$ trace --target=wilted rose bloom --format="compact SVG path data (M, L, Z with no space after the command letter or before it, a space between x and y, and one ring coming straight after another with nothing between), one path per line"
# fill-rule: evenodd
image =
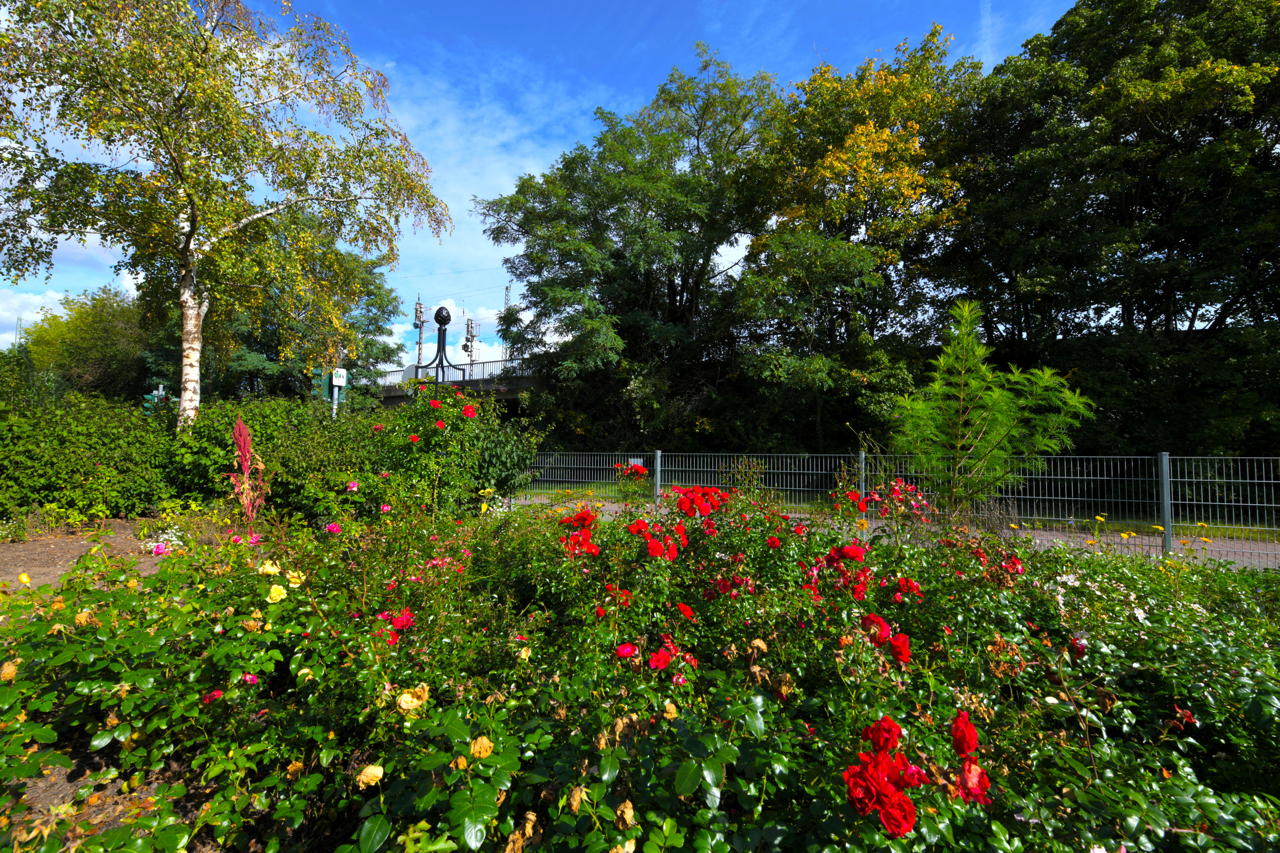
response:
M368 765L361 770L357 777L357 784L362 789L378 784L383 777L384 771L382 767L377 765Z
M342 529L340 525L336 522L332 522L327 524L325 529L329 532L336 534L341 533Z

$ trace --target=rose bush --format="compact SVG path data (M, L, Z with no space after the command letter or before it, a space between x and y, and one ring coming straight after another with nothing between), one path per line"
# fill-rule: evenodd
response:
M194 545L166 558L157 574L140 578L125 560L93 552L59 588L9 590L0 604L0 807L6 812L0 844L175 849L198 842L228 848L379 850L567 848L597 850L911 849L970 850L1260 849L1280 843L1274 766L1280 765L1277 578L1200 564L1045 551L943 531L926 545L905 539L868 545L854 518L799 521L739 494L699 487L677 490L655 511L608 518L598 506L525 507L498 515L445 515L361 471L333 480L332 529L265 521L260 544ZM101 833L76 807L36 813L21 798L31 779L88 751L105 768L81 781L87 792L115 777L152 800L123 824ZM439 398L419 403L429 428L405 420L368 433L464 505L475 481L452 485L435 441L486 416Z

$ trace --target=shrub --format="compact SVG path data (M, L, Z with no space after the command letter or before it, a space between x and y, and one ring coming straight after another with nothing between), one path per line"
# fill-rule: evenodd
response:
M136 407L72 393L53 406L16 406L0 401L0 515L12 517L35 507L55 505L66 513L87 519L142 514L173 493L168 480L174 443L166 425L142 414Z
M143 837L164 848L195 846L376 850L394 839L406 849L779 849L1079 850L1084 849L1266 849L1278 843L1275 767L1280 762L1279 579L1187 563L1156 562L1066 551L1027 553L1017 543L978 537L870 548L841 527L814 527L740 495L681 488L657 511L610 521L595 506L533 507L457 521L411 505L367 520L349 503L328 529L299 526L255 546L190 547L145 579L117 560L94 553L60 590L23 591L0 600L0 751L13 822L0 830L0 844L47 831L53 847L90 829L68 808L35 822L16 803L24 780L84 749L154 800L144 817L93 842L123 847Z

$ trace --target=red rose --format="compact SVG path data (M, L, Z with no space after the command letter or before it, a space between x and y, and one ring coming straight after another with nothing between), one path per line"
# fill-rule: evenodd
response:
M444 429L446 425L443 420L437 420L435 423L435 427L439 429Z
M900 633L892 637L889 643L893 657L902 664L908 664L910 660L910 640L908 635Z
M629 658L635 655L638 650L636 645L629 642L618 645L616 653L619 658Z
M375 424L372 428L374 432L382 432L385 428L385 424Z
M990 782L985 770L979 766L976 759L972 757L965 757L963 763L958 782L959 795L964 802L976 802L982 804L991 804L991 799L988 793L990 786Z
M477 414L474 406L468 404L463 406L461 412L464 417L471 418L475 418Z
M779 538L775 536L769 536L766 541L766 543L770 548L775 549L780 548L782 544Z
M602 607L598 606L595 609L595 611L597 618L604 618L606 614L606 610Z
M678 603L677 606L678 610L689 620L696 621L694 612L690 606L684 603Z
M650 656L649 665L650 669L660 670L665 669L670 663L672 659L672 654L665 648L661 648Z
M913 830L917 815L915 805L909 797L899 791L883 799L880 808L880 820L889 838L899 838L908 834Z
M412 443L416 443L420 441L420 437L415 434L409 436L409 441Z
M871 742L874 749L878 751L885 751L897 748L901 734L901 729L895 721L885 714L879 721L863 729L862 737Z
M978 736L975 728L971 722L967 711L959 711L952 724L951 731L953 746L957 755L962 757L967 756L974 752L978 746Z
M202 698L202 702L205 704L210 704L214 701L222 697L223 693L220 689L216 689L206 694Z
M442 403L438 400L432 399L434 400L430 400L430 406L437 409L441 407Z
M883 618L876 614L868 613L861 618L861 627L871 634L871 641L876 648L882 646L889 640L891 633L889 625Z
M662 557L665 553L665 549L661 541L655 538L649 538L647 541L647 549L650 557Z

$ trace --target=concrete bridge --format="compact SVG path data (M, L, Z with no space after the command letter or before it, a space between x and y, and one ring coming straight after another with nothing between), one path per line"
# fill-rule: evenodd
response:
M413 365L385 372L380 381L384 405L396 405L408 401L412 389L418 384L431 383L449 386L455 385L464 390L489 394L500 399L512 399L522 391L534 387L534 377L522 358L492 361L474 362L463 365L436 362L431 364Z

